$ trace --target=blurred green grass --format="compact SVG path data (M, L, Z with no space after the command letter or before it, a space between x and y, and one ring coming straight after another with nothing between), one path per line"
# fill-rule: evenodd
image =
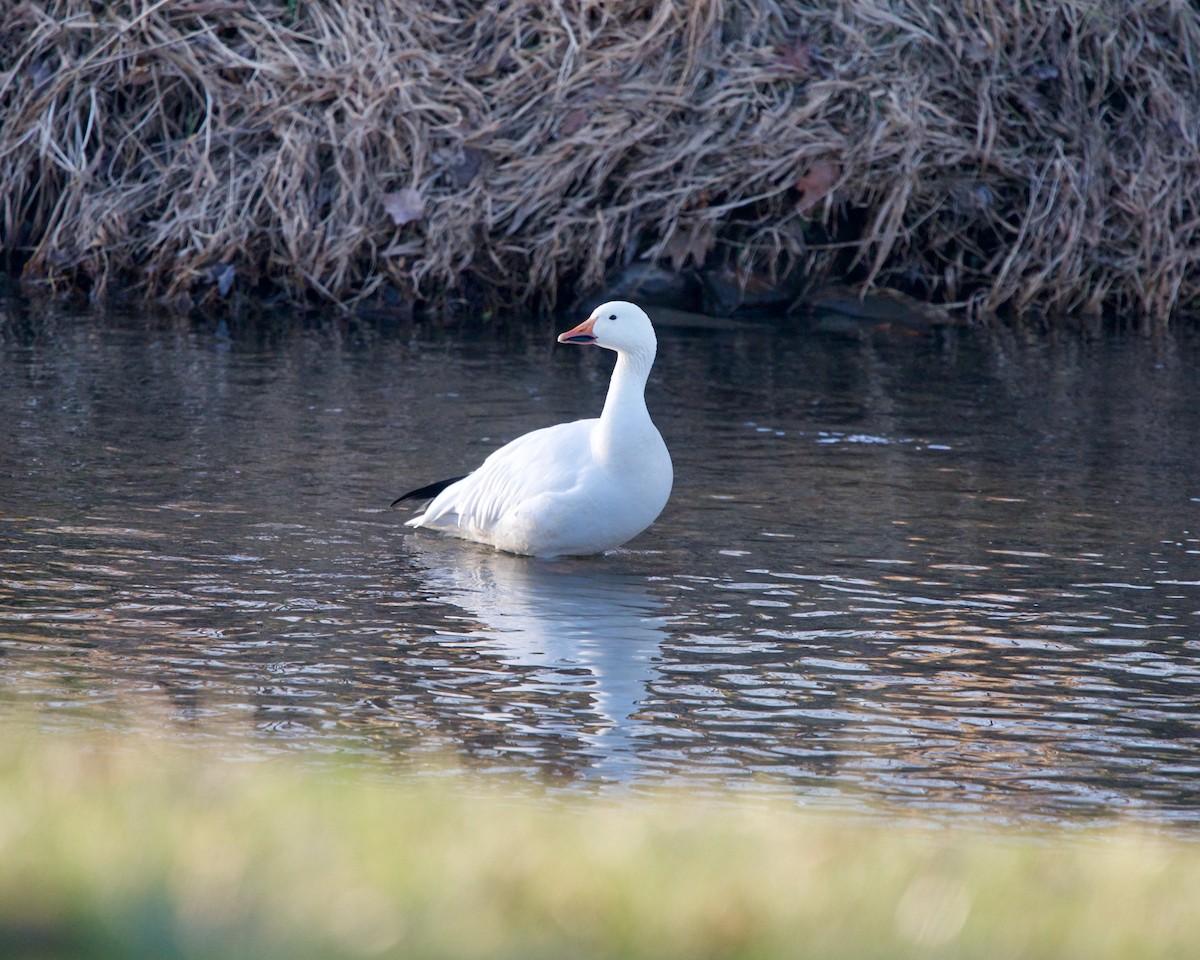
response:
M1200 848L1188 833L1131 827L1067 827L1043 831L888 823L883 817L817 814L767 799L704 799L666 792L647 797L551 799L527 788L500 789L456 773L396 781L366 769L276 761L230 761L228 745L179 747L145 734L71 736L13 736L0 750L0 957L505 958L1054 958L1175 958L1200 955Z

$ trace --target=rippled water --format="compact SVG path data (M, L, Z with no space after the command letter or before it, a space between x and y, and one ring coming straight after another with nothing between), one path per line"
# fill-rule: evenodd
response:
M149 711L173 738L234 731L250 749L349 754L385 768L411 770L448 752L470 766L582 789L688 782L702 787L784 791L808 803L1057 818L1075 813L1200 822L1200 342L1197 337L1062 339L956 330L931 335L663 327L648 399L675 459L677 488L660 522L625 549L603 557L546 563L408 530L387 502L408 487L469 468L499 443L536 426L598 412L612 359L602 351L553 345L554 328L536 322L521 336L336 320L250 325L38 313L8 301L0 316L0 710L53 728L113 723Z

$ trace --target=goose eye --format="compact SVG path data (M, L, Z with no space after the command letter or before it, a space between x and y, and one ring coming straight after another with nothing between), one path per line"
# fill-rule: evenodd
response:
M617 319L617 315L615 314L611 314L608 319L611 320L615 320Z

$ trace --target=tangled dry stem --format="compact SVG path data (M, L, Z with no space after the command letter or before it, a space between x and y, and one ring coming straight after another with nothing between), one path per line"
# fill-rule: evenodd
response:
M0 23L0 241L29 275L102 293L116 280L154 295L202 300L228 288L282 287L291 296L350 301L391 285L403 296L433 299L472 284L503 302L551 302L565 290L585 289L637 257L685 269L707 263L775 277L800 269L812 284L845 275L983 313L1006 309L1058 313L1114 311L1156 325L1200 303L1200 63L1200 14L1185 1L971 0L941 7L912 0L526 0L480 3L463 0L291 0L24 0L9 6ZM388 216L387 198L406 188L421 202L409 216Z

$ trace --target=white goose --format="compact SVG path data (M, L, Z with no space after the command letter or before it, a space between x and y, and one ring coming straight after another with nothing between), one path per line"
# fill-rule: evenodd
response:
M664 441L650 418L644 399L645 385L656 354L656 338L649 317L632 302L612 301L599 306L587 320L556 338L562 343L594 344L616 351L617 359L601 416L535 430L496 450L471 474L430 484L402 495L392 503L432 499L423 512L406 523L494 546L507 552L543 557L596 554L620 545L646 529L658 516L668 500L673 481L672 463Z

